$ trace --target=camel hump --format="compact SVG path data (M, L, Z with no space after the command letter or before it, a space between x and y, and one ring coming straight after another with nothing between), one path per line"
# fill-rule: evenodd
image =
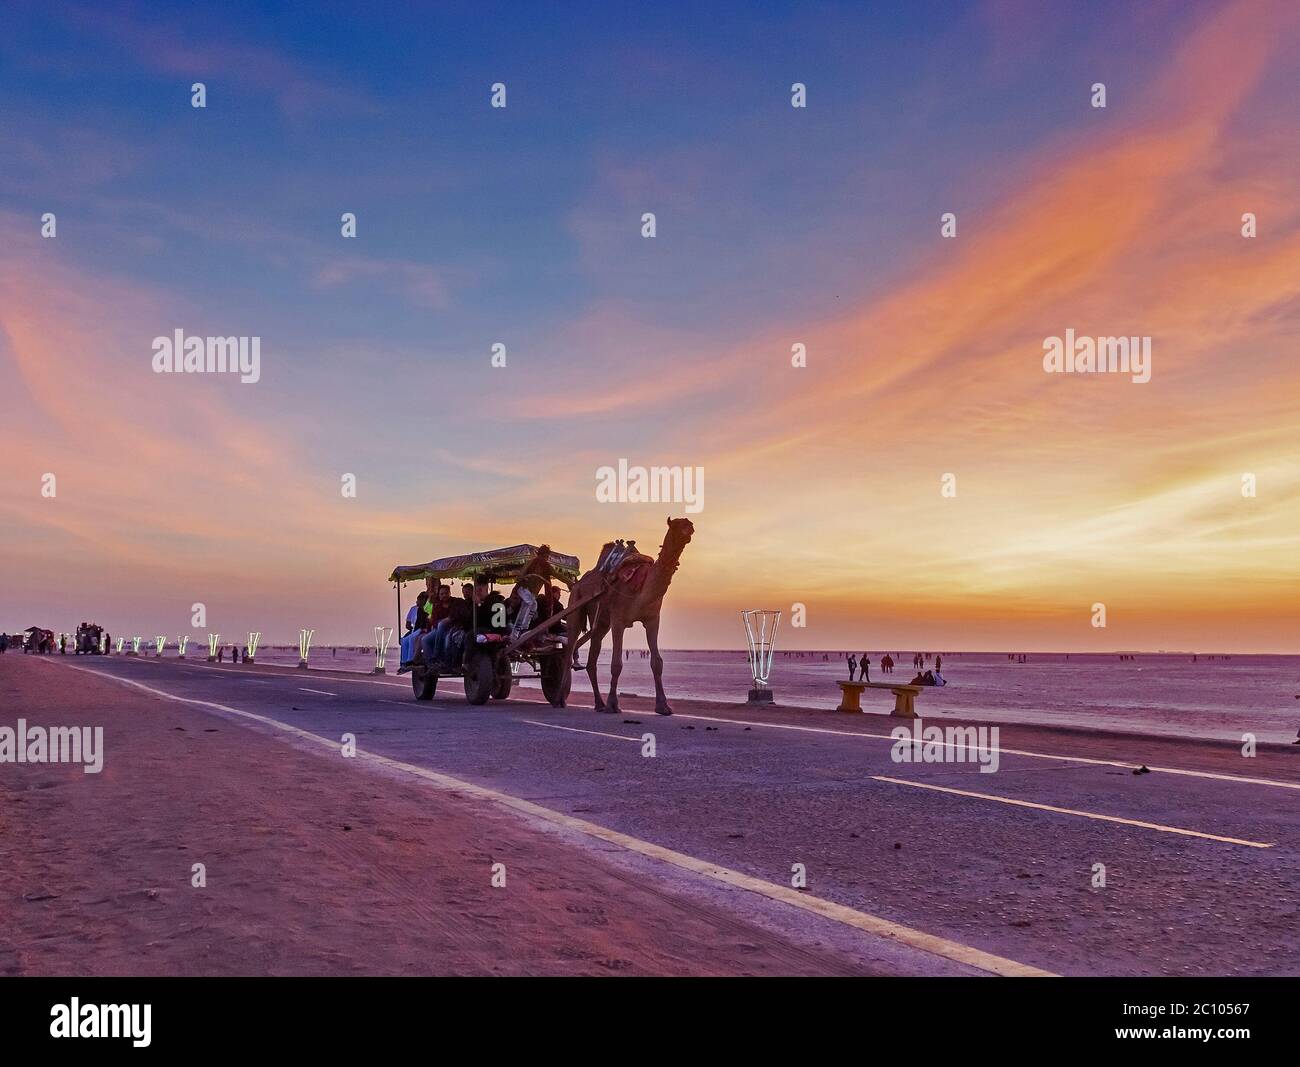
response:
M604 544L599 555L596 565L594 569L598 571L602 570L604 565L616 544L612 541Z

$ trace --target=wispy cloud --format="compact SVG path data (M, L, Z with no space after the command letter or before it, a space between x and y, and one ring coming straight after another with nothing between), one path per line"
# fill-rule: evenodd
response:
M207 20L178 20L149 8L75 5L67 8L69 27L82 34L88 31L101 41L121 48L145 69L186 79L213 80L212 92L223 84L274 99L282 115L297 120L320 115L356 115L376 112L378 106L365 93L353 87L344 86L284 52L258 44Z

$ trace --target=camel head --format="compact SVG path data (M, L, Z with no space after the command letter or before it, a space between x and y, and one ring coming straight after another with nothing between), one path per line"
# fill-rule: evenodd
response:
M674 519L669 517L667 521L668 532L664 542L665 546L671 543L682 548L691 541L695 529L693 524L689 518L683 517Z

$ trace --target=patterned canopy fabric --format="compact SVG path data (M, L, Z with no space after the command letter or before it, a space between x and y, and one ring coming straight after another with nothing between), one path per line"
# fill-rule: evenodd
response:
M388 581L403 583L428 579L471 579L483 573L495 581L510 582L537 556L538 548L527 543L510 547L446 557L423 564L395 567ZM549 564L553 573L567 584L572 584L580 575L580 563L577 557L552 551L549 555Z

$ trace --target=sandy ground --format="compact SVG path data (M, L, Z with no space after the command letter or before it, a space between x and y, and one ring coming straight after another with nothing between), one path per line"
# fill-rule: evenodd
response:
M528 828L507 813L366 773L339 775L334 758L300 751L252 730L82 674L76 687L60 684L52 665L7 654L0 661L0 723L12 726L20 714L32 723L104 725L107 760L103 773L91 776L74 766L0 764L0 972L7 975L486 974L861 974L848 958L797 944L693 900L672 895L583 850ZM507 862L507 888L490 886L491 864ZM192 864L206 865L207 888L191 887Z

